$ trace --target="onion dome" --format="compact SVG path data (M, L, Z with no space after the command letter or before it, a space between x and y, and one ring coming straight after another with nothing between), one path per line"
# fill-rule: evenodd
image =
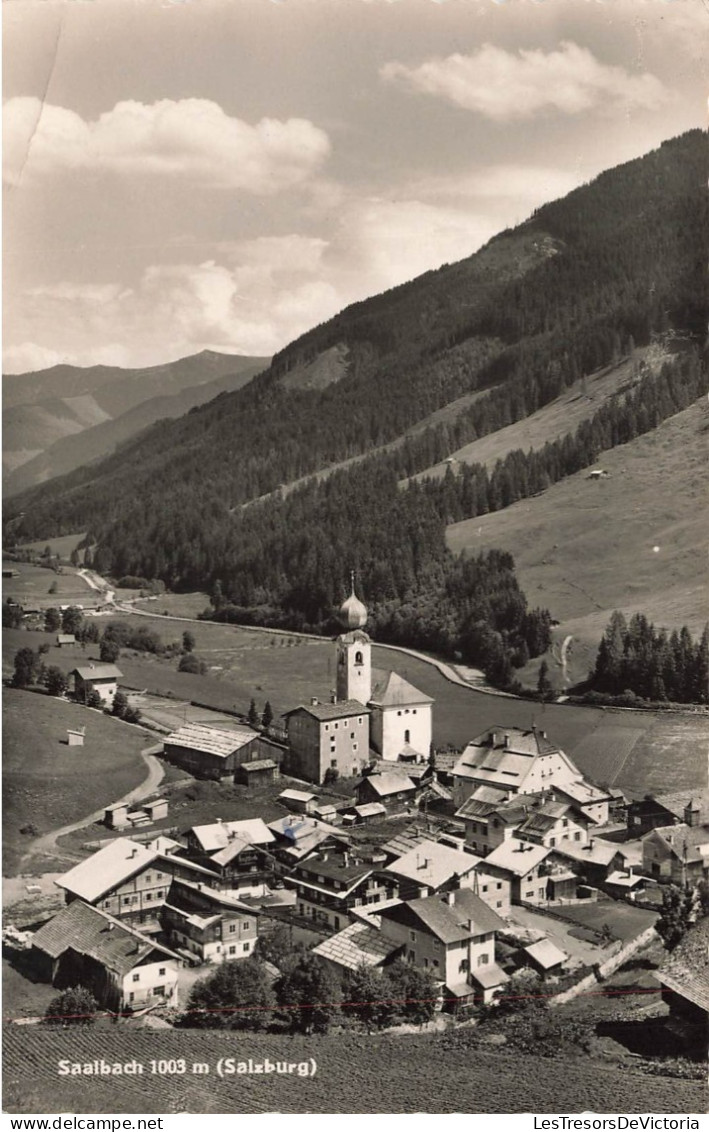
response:
M355 593L353 583L351 594L340 607L339 618L343 626L348 630L362 629L367 622L368 612L366 606L358 599Z

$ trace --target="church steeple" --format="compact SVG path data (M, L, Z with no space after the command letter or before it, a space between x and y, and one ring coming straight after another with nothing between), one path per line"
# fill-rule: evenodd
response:
M340 620L344 628L348 630L362 629L367 622L368 612L366 607L357 597L355 592L354 571L351 571L351 590L350 594L341 607L339 613Z
M371 643L367 634L363 631L368 615L367 607L358 599L355 592L354 571L351 572L351 593L340 608L339 617L345 631L337 639L337 700L355 700L366 705L371 697Z

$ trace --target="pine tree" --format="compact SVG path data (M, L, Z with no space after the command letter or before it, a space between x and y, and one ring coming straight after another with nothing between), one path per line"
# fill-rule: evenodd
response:
M548 676L548 665L546 660L542 660L539 671L537 685L538 696L542 702L550 699L553 691L551 682Z
M256 707L255 698L254 700L252 697L247 715L247 720L250 726L254 728L258 727L260 720L259 714Z
M272 724L274 716L270 701L267 700L265 703L261 721L264 728L268 729Z

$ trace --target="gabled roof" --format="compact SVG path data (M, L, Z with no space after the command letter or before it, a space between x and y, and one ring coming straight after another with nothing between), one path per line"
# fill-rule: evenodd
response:
M373 680L371 697L369 703L379 707L401 707L413 705L430 704L434 702L433 698L420 691L409 682L397 673L374 669L372 673Z
M551 789L571 798L575 802L581 806L610 799L608 792L585 779L579 778L552 784Z
M561 841L556 847L555 851L559 854L580 863L589 862L607 867L624 848L624 844L611 842L597 836L585 843L568 841Z
M381 932L372 926L361 922L355 922L335 935L325 940L312 949L312 953L320 957L331 961L348 970L356 970L362 966L374 967L380 965L401 946L386 939Z
M406 829L381 846L383 852L397 858L402 857L417 846L429 839L428 834L421 830Z
M313 801L317 796L313 793L289 788L282 791L278 796L278 801L282 800L288 802L295 801L305 803Z
M423 929L445 943L452 943L503 929L505 925L503 920L474 893L468 889L460 889L447 895L451 899L432 896L405 902L381 911L382 922L390 919L414 928Z
M371 802L360 805L354 807L356 814L361 817L383 816L386 815L386 810L384 805L379 802Z
M660 983L703 1010L709 1012L709 917L705 917L692 927L691 927L663 965L654 975Z
M252 729L244 726L236 729L224 730L190 722L164 738L164 743L174 747L195 750L203 753L225 758L237 751L253 740L259 737L259 733Z
M656 828L644 836L642 841L659 837L676 857L692 862L709 859L709 825L703 825L692 827L684 823L679 823L668 826Z
M321 722L326 722L359 715L369 714L369 708L354 699L335 703L301 705L282 714L285 719L297 712L303 711L311 715Z
M154 952L158 958L180 959L176 954L107 913L77 899L67 906L34 934L32 944L52 958L58 958L70 948L75 951L93 958L121 977L143 962Z
M552 851L551 849L512 837L506 840L494 849L484 860L485 866L494 866L509 872L516 876L524 876L539 865Z
M255 818L229 822L217 822L206 825L192 827L191 831L207 854L225 849L232 841L242 842L242 849L246 843L257 846L270 844L276 839L261 818Z
M102 679L115 679L122 678L123 674L115 664L100 664L76 667L68 675L78 675L83 681L90 681Z
M472 854L465 853L432 840L425 840L388 865L386 871L396 875L436 889L456 877L463 877L474 870L480 859Z
M91 903L100 898L103 894L160 859L158 851L127 838L117 838L68 871L54 882L59 886Z
M549 939L545 938L523 948L523 949L535 962L545 970L548 970L566 961L569 955L559 948Z
M394 772L386 772L378 774L372 774L365 778L358 784L358 788L368 782L374 791L381 797L386 797L392 794L410 790L414 792L416 788L415 784L406 773Z
M684 821L686 807L689 806L709 816L709 790L705 789L692 791L686 790L679 793L671 793L655 795L652 800L676 816L680 821Z

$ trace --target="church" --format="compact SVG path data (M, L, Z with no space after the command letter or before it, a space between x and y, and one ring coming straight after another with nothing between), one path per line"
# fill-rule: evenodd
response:
M429 757L432 738L432 699L396 673L373 669L371 658L372 643L365 630L368 614L366 607L356 596L353 581L351 593L340 609L339 618L344 631L336 639L336 688L327 704L319 703L316 699L285 714L290 752L290 773L319 784L327 778L359 775L372 761L403 762L425 762Z

